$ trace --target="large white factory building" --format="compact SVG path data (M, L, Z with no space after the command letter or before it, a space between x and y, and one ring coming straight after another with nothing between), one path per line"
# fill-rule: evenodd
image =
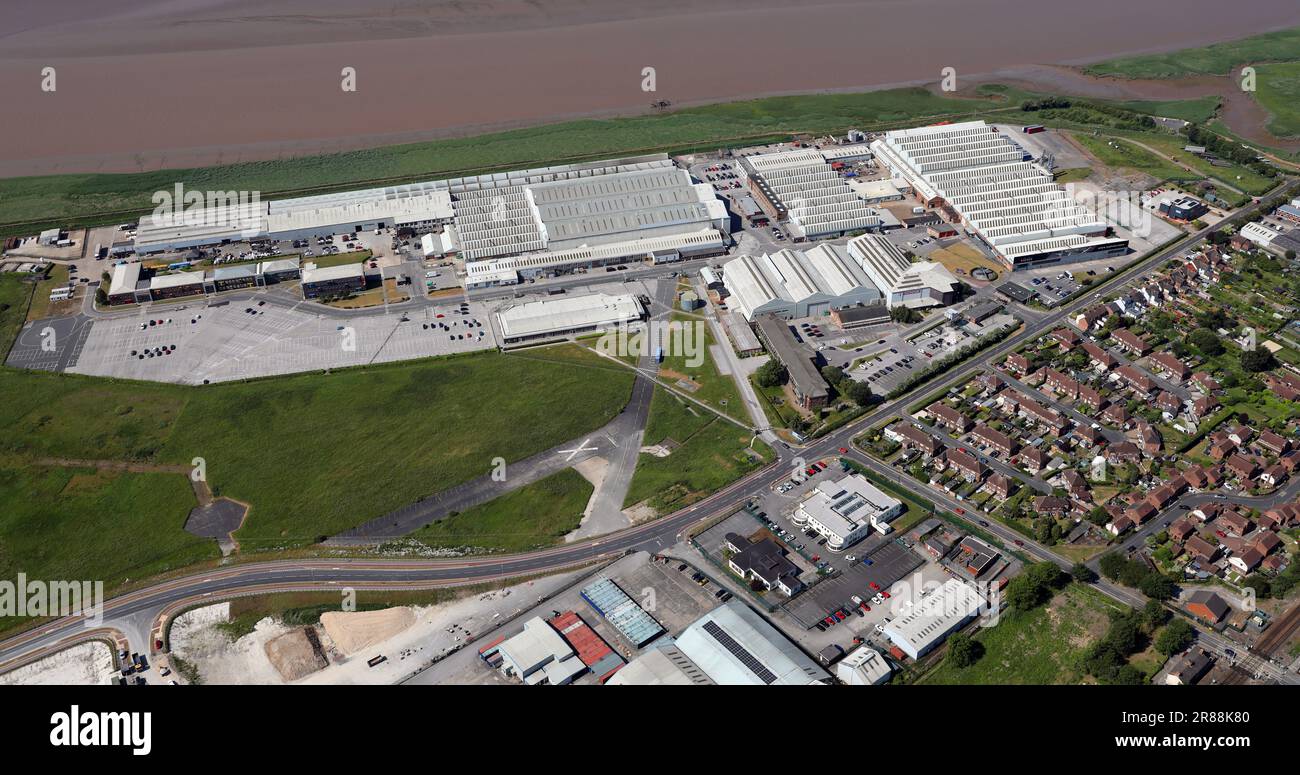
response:
M912 186L918 199L928 206L950 205L977 238L983 241L1011 269L1121 255L1127 252L1127 240L1107 236L1109 224L1070 197L1047 173L1029 161L1024 150L982 120L888 132L870 145L878 158L896 176Z

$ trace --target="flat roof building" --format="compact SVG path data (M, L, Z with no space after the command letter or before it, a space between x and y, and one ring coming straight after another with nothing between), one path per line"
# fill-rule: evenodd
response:
M903 512L902 502L885 494L859 474L851 474L836 481L822 481L800 504L792 516L792 522L799 527L808 526L827 539L827 548L833 551L840 551L865 537L873 529L882 535L893 531L889 523Z
M497 313L497 319L503 343L508 345L595 331L605 330L638 322L645 317L645 309L639 300L631 294L611 295L598 293L585 295L565 296L525 302L511 306Z
M301 287L305 298L315 298L323 296L330 296L365 290L366 284L363 263L356 262L329 267L319 268L313 263L306 263L301 270Z
M939 645L952 633L976 616L984 603L984 599L973 587L957 579L949 579L940 587L923 596L908 612L885 625L884 634L904 653L913 659L918 659Z

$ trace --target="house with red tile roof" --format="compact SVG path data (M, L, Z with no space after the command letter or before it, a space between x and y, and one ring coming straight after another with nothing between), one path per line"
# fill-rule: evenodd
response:
M1219 548L1198 535L1193 535L1184 542L1184 547L1190 556L1203 562L1212 562L1219 557Z
M1163 351L1151 356L1149 361L1156 366L1168 377L1181 382L1191 376L1191 369L1171 352Z
M955 409L942 402L935 402L927 407L927 412L935 419L937 423L959 433L965 433L974 425L973 421Z
M1087 353L1094 367L1099 367L1103 370L1109 370L1114 368L1119 365L1118 359L1100 346L1092 342L1088 342L1083 345L1084 352Z
M1256 476L1259 471L1259 467L1254 460L1239 454L1232 454L1227 460L1224 467L1231 473L1235 475L1240 482L1247 483Z
M1256 443L1261 447L1275 454L1280 455L1291 450L1291 444L1289 440L1270 430L1264 430L1260 434Z
M1119 328L1111 332L1111 337L1119 347L1139 357L1146 355L1151 349L1151 347L1144 338L1134 333L1126 328Z

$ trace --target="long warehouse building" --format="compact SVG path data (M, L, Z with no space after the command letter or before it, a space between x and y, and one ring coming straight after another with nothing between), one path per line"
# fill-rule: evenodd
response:
M829 314L830 310L878 302L883 297L880 290L852 257L844 246L821 244L806 251L787 249L759 256L743 255L723 264L723 283L731 293L729 304L752 322L762 315L769 314L788 319Z
M972 233L989 246L1008 268L1015 269L1122 255L1128 251L1128 240L1108 236L1109 225L1082 205L1072 200L1050 175L1026 159L1025 151L982 120L888 132L871 146L878 159L913 188L918 199L930 207L949 205L961 218Z

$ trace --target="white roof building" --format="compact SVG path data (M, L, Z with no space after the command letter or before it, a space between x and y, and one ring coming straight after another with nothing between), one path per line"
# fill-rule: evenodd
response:
M957 579L949 579L940 587L923 596L907 613L897 617L884 626L884 634L901 650L914 660L927 653L940 644L952 633L978 614L984 603L983 597L971 586Z
M516 304L497 313L497 319L503 342L508 344L555 336L606 329L639 321L644 317L645 312L639 300L631 294L611 295L597 293L584 295L563 296Z
M500 644L499 652L503 660L501 668L506 675L517 677L527 685L536 685L544 682L551 685L565 685L586 670L586 666L559 633L540 617L534 617L524 623L523 631Z
M896 175L905 179L925 202L947 202L965 222L1011 268L1117 255L1127 251L1127 241L1105 236L1109 225L1081 204L1072 200L1063 188L1054 183L1051 176L1027 160L1025 150L981 120L893 131L871 144L877 156Z
M712 685L713 683L705 673L696 666L675 645L664 645L647 651L643 654L630 662L607 681L605 685Z
M872 303L881 299L881 292L850 256L843 246L823 244L806 251L786 249L759 256L742 255L723 265L724 283L731 294L729 304L752 322L758 315L770 313L788 319L826 314L833 309Z
M208 206L175 209L169 212L146 215L139 220L134 241L136 251L140 254L169 251L198 246L251 239L265 234L267 221L266 203L254 199L240 200L236 192L227 192L233 195L230 201L213 203Z
M129 294L134 294L138 285L142 267L140 263L134 261L129 263L120 263L113 267L110 279L110 284L107 292L110 297Z
M1241 227L1239 234L1243 237L1262 248L1267 248L1280 233L1258 222L1248 222Z
M850 474L836 481L822 481L799 505L791 520L800 527L807 525L826 538L828 548L836 552L859 541L873 529L882 534L892 531L889 523L903 512L903 504L899 500L884 493L859 474Z
M881 653L864 645L851 652L836 664L836 676L842 682L848 685L879 685L887 682L893 671Z
M805 685L823 683L831 677L792 642L742 602L734 599L709 612L686 628L676 640L677 648L718 685Z
M711 228L699 231L615 242L594 246L573 248L565 250L533 252L521 255L466 262L465 284L467 289L518 282L520 275L533 276L580 266L593 266L617 261L643 258L656 251L679 251L685 254L713 253L722 251L725 246L725 236L717 230Z
M364 268L360 262L350 263L320 268L314 263L303 264L301 271L301 281L304 286L309 284L351 278L364 277Z
M830 167L821 150L791 150L745 157L742 163L748 166L754 183L763 196L785 215L787 226L793 235L813 238L878 228L882 225L882 218L857 196L842 177Z
M278 200L269 203L266 230L270 237L284 239L318 236L383 227L416 227L451 221L454 215L450 193L433 182L404 185Z
M847 251L873 283L880 289L886 303L891 308L896 306L921 307L948 304L955 301L960 282L943 265L935 262L911 262L899 247L885 237L874 235L865 235L852 239L847 245Z

